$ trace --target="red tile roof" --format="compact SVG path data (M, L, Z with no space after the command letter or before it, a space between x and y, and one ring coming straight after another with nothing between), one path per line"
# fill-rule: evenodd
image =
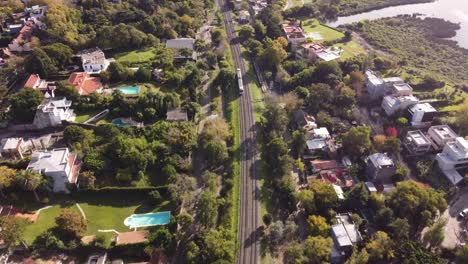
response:
M334 160L314 160L310 162L314 169L317 170L325 170L334 169L339 167L338 163Z
M116 244L119 245L126 244L130 244L141 243L147 241L147 237L150 231L144 230L141 231L126 232L122 232L118 234L116 241Z
M316 53L319 52L324 51L324 47L322 45L311 42L307 43L305 43L301 45L303 48L312 50Z
M35 88L36 85L39 80L40 82L40 76L37 74L31 74L28 78L24 86L25 87L31 88Z
M15 39L18 43L23 42L30 42L31 40L33 29L31 26L25 25L20 31L18 35Z
M103 85L98 77L90 77L89 73L83 72L76 72L71 74L68 80L68 82L72 84L77 90L80 94L81 95L89 95L89 94L102 88Z

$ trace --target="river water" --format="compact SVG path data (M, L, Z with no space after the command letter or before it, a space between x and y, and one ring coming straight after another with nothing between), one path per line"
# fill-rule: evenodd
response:
M340 17L335 21L328 23L329 26L335 27L356 22L367 19L368 20L373 20L386 17L391 17L399 15L408 14L419 13L427 16L441 18L456 23L460 23L461 29L457 31L457 35L453 38L458 44L460 46L468 49L468 0L437 0L436 2L421 4L415 4L390 7L345 17Z

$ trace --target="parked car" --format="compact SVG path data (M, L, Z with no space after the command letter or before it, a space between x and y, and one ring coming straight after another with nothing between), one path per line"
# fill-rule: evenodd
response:
M464 219L468 217L468 208L466 208L459 213L459 217L462 219Z

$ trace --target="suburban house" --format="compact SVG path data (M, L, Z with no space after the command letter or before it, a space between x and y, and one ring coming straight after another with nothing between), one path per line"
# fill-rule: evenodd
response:
M456 137L455 141L451 141L447 142L442 152L436 155L436 159L438 162L439 167L450 182L454 185L456 185L462 181L463 181L463 176L456 170L463 168L468 168L468 142L462 137Z
M299 24L295 21L290 21L290 22L282 24L282 27L287 39L290 44L292 49L295 50L299 45L300 44L306 41L306 37L304 32Z
M67 192L68 194L67 184L77 184L78 180L78 175L80 170L81 162L74 153L69 152L68 148L59 148L48 151L37 151L32 154L31 160L28 165L27 169L38 172L42 174L53 178L53 184L52 191L57 192Z
M306 133L306 138L308 139L312 138L314 134L313 129L317 128L317 125L314 117L308 114L302 109L298 109L294 114L295 121L298 127L304 129Z
M410 154L415 155L419 155L424 154L430 151L432 145L430 140L419 130L414 130L416 131L408 131L403 143L403 144Z
M187 110L182 108L176 108L167 111L166 118L167 121L172 121L177 122L188 121L188 117Z
M22 27L15 39L13 39L11 43L7 46L11 51L20 53L23 52L31 51L32 47L31 43L32 37L33 27L29 26L30 25L26 25Z
M98 93L102 92L103 86L101 82L99 77L91 77L89 73L85 72L74 72L69 76L68 81L78 92L80 95L85 96L89 95L93 92L98 92Z
M306 141L307 148L307 152L310 154L315 154L320 151L326 151L327 147L328 147L327 143L327 139L323 138L314 138Z
M388 183L392 181L392 177L396 172L396 167L393 161L387 154L383 153L375 153L369 156L368 156L366 160L367 168L366 173L367 171L367 177L369 181L383 183Z
M248 10L243 10L239 11L239 13L238 18L241 23L248 23L250 20L250 14Z
M96 73L96 74L106 70L107 68L113 60L114 59L106 59L104 52L97 47L96 48L88 49L80 51L77 55L77 56L81 58L82 64L84 71L91 74Z
M23 24L11 24L7 26L8 30L8 32L11 36L12 35L18 34L23 27Z
M46 99L38 106L35 117L33 123L36 128L40 129L48 127L60 126L62 123L62 121L72 121L75 119L75 115L73 111L70 107L73 102L63 97L61 98L52 98Z
M25 14L29 15L28 22L33 22L31 23L39 28L44 29L45 29L46 26L43 20L45 16L46 10L47 12L48 7L44 5L44 6L35 5L33 6L25 9Z
M366 88L370 98L374 100L375 99L382 99L385 94L385 86L384 82L377 74L370 70L365 71L366 84Z
M400 96L390 95L383 97L382 103L381 105L387 116L390 116L394 114L398 111L406 110L408 108L418 103L419 101L417 98L412 95Z
M330 61L335 60L340 58L340 50L326 49L321 45L316 43L310 42L307 43L304 43L299 46L296 52L296 56L300 58L306 59L312 62L313 62L317 60Z
M459 136L447 125L439 125L437 126L433 126L428 129L427 136L432 143L435 150L441 150L446 144L446 143L455 141L455 139Z
M417 127L426 127L430 125L437 114L437 111L431 104L427 103L419 103L409 108L408 110L410 117L410 122L412 126Z
M30 74L24 85L25 88L31 88L35 90L38 90L44 93L46 98L55 96L54 93L56 86L52 84L54 83L47 82L46 80L39 78L41 77L37 74Z
M358 229L353 221L350 213L340 214L336 215L337 224L331 226L331 233L334 243L331 254L330 259L332 263L341 263L344 257L351 254L354 245L362 241L362 237Z
M253 5L252 7L255 16L259 14L262 10L268 6L268 1L266 0L255 0Z
M24 148L24 142L23 138L19 137L20 138L3 138L0 142L0 157L10 159L21 159L23 158Z
M197 54L195 50L195 39L191 38L178 38L176 39L167 40L166 43L166 48L168 48L176 51L174 55L175 60L176 59L189 59L196 60L197 58ZM186 50L188 54L184 54L184 50Z

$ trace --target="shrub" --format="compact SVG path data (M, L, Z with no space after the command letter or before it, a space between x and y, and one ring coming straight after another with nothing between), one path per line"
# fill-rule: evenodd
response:
M151 203L154 204L158 204L161 200L162 197L161 197L160 193L156 190L152 191L148 194L148 195Z

